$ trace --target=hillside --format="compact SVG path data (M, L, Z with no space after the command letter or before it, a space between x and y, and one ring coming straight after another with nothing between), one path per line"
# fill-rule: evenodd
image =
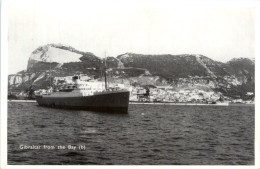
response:
M254 72L255 65L254 61L245 58L233 59L226 63L218 62L202 55L182 54L184 55L146 55L130 53L126 53L115 57L107 57L106 62L109 81L112 82L136 85L173 86L177 88L192 88L201 86L208 89L223 93L225 95L233 97L243 97L248 92L254 92L255 75ZM89 52L84 52L77 50L72 47L58 44L49 44L40 47L33 51L28 61L27 70L21 71L16 74L9 75L8 84L10 90L14 90L23 91L28 89L31 85L36 89L46 89L50 84L51 78L69 76L76 74L85 74L94 79L103 80L102 75L104 68L104 60L97 56Z

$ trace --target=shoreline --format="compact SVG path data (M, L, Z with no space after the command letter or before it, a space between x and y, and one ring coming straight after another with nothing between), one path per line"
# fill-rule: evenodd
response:
M185 105L190 106L229 106L229 104L211 104L195 103L176 103L172 102L174 103L166 102L158 102L160 103L156 102L129 102L129 104L136 104L151 105L179 105L183 106L183 105L187 106Z
M21 102L32 103L36 103L36 100L8 100L8 102Z
M175 102L177 103L173 102L129 102L129 104L140 104L155 105L181 105L196 106L255 106L255 104L251 103L253 104L239 103L220 103L214 104L198 103L179 103Z
M255 104L236 103L213 104L196 103L182 103L166 102L135 102L129 101L129 104L134 105L176 105L185 106L183 105L192 106L255 106ZM37 103L36 100L8 100L8 102L18 102L23 103L21 102L28 103Z

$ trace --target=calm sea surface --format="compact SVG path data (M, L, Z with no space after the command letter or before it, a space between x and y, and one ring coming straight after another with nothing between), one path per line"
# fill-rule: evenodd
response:
M254 165L254 112L255 110L253 106L222 106L194 106L160 105L130 105L128 114L114 114L85 111L79 111L55 109L40 107L35 103L22 103L8 102L8 164L11 165L44 165L56 165L60 164L69 165L117 164L134 165L152 164L169 165ZM26 146L32 146L31 149L22 149ZM34 149L32 145L40 147L40 149ZM58 146L64 146L63 149L58 149ZM75 145L76 149L68 149L74 147Z

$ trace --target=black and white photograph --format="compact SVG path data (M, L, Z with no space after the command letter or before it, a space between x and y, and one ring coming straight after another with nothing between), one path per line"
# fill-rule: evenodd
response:
M256 9L252 3L236 5L201 2L177 3L166 0L139 1L121 0L85 0L4 0L7 13L6 55L1 55L1 63L6 69L5 76L1 76L1 88L6 86L5 99L0 102L6 109L1 108L1 118L6 117L6 146L1 149L6 151L6 166L10 166L71 165L96 166L117 165L142 166L146 165L175 166L239 166L254 167L257 161L256 155L259 151L256 129L255 99L256 17Z

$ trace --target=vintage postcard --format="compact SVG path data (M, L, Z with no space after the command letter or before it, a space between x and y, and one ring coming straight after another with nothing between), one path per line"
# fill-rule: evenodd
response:
M257 35L259 26L258 3L254 1L211 3L204 1L192 1L180 2L164 0L160 1L100 0L95 1L85 0L64 1L52 0L2 0L1 38L1 168L46 168L77 167L102 167L123 165L129 167L158 166L175 168L214 167L223 166L228 167L257 168L259 164L259 128L256 102L257 72L256 57L259 53L257 47L258 40Z

